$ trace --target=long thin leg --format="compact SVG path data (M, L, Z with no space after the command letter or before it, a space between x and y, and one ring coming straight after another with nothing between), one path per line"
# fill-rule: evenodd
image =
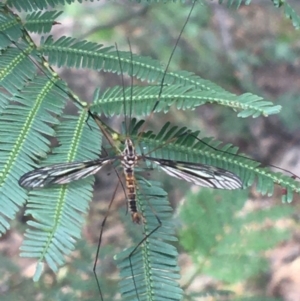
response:
M101 289L99 280L97 276L96 269L99 258L100 248L101 247L102 237L106 221L108 217L110 210L111 207L116 195L120 182L118 182L115 189L109 204L108 207L106 214L101 224L100 233L97 248L95 259L93 267L93 271L94 275L100 295L101 301L104 301Z

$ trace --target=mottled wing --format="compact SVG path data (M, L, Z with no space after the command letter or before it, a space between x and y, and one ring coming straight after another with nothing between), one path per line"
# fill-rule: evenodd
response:
M19 179L19 185L24 188L28 189L41 188L56 184L66 184L76 180L82 179L88 176L96 173L106 164L113 161L117 158L105 158L103 159L98 159L89 161L77 162L65 163L52 165L36 169L25 174Z
M150 157L144 157L147 159L155 163L163 170L171 176L190 182L200 186L218 189L226 189L230 190L237 189L241 189L243 186L243 184L239 177L232 173L223 169L199 163L189 163L182 161L175 161L162 159L158 159Z

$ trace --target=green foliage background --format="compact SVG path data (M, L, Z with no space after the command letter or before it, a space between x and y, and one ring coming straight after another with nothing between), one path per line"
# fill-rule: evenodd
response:
M74 238L78 238L84 221L82 213L86 213L92 194L93 178L72 184L65 188L35 191L29 193L15 186L19 177L34 166L94 158L100 152L101 138L97 127L91 122L92 132L86 124L85 104L77 99L73 102L80 110L75 117L64 111L70 90L43 62L40 55L46 55L49 65L132 73L135 77L157 84L134 87L132 100L131 91L127 89L126 102L134 101L134 113L138 115L149 115L159 95L159 85L165 69L159 62L144 56L133 55L133 61L127 51L119 54L112 48L103 47L91 42L77 42L78 32L70 33L71 39L45 38L37 48L23 29L41 34L49 32L59 12L41 13L37 11L51 3L39 0L39 8L27 1L17 2L9 1L1 6L1 69L1 84L5 91L1 94L2 152L1 229L3 233L10 227L9 220L14 218L19 208L28 199L26 213L32 218L27 222L32 228L26 230L27 239L22 247L23 255L36 258L41 262L46 261L57 274L44 273L41 280L36 284L46 300L94 300L99 298L89 263L93 261L95 250L87 245L79 245L72 261L57 272L57 267L63 264L65 254L70 255L74 248ZM202 191L196 196L190 194L182 207L179 220L169 224L170 210L161 198L165 198L157 183L151 182L152 189L140 182L141 191L147 202L141 203L140 208L150 202L162 221L163 227L152 238L161 243L153 254L147 247L139 248L135 258L142 268L133 270L138 279L139 295L160 297L162 287L157 285L164 283L164 296L174 300L180 299L181 291L173 280L179 278L176 261L177 251L164 240L175 241L173 230L179 228L180 243L196 264L194 275L205 274L229 284L245 280L267 270L263 252L289 236L287 232L274 229L265 230L265 236L261 236L261 231L242 232L250 225L260 225L267 218L278 220L288 217L293 210L289 207L282 208L276 207L267 211L250 213L244 218L237 218L235 214L242 210L246 197L237 193L220 195ZM206 116L212 114L210 109L204 108L200 121L197 112L186 119L196 120L189 125L196 135L199 129L205 130L203 136L228 134L233 141L246 126L239 120L240 126L232 126L232 116L228 116L223 106L235 109L240 117L270 115L279 111L279 107L252 94L246 92L261 94L250 77L251 69L260 66L267 60L276 62L283 54L287 60L297 53L297 49L290 49L287 42L282 40L271 53L269 44L264 46L267 56L254 57L242 51L218 53L215 35L210 28L212 9L204 5L198 5L184 35L170 68L176 71L167 73L165 83L170 85L163 88L157 112L171 110L169 117L176 116L177 130L167 126L164 120L158 126L157 135L147 131L140 140L135 137L138 128L134 129L132 135L145 149L152 149L179 131L184 132L182 124L187 124L183 114L173 111L173 107L185 110L194 109L207 103L217 104L213 110L213 119L218 121L218 130L212 129ZM119 48L126 49L126 37L129 31L133 50L137 50L166 63L171 51L165 48L165 44L173 45L182 25L176 20L185 20L190 6L177 8L179 4L153 4L144 7L137 4L108 4L100 19L97 12L86 5L86 15L92 14L89 24L80 23L78 27L92 27L94 32L85 35L99 43L105 38L111 46L116 40ZM293 192L299 192L299 183L287 176L260 168L257 164L244 158L232 156L237 150L226 144L222 150L230 153L217 152L200 143L192 135L172 143L162 153L159 149L152 156L181 160L187 159L229 169L238 174L248 187L257 178L257 189L264 194L272 195L274 184L279 184L288 191L282 196L289 201L293 198ZM95 91L92 109L109 117L122 114L123 93L120 87ZM1 267L7 276L3 281L11 288L5 297L8 301L18 295L26 300L36 293L32 283L16 277L18 268L11 263ZM210 78L217 82L219 74L228 76L228 70L220 62L227 53L233 67L237 66L242 77L226 78L225 85L232 91L231 83L239 87L238 96L221 88L215 84L180 69L205 72L205 79ZM105 299L116 298L116 281L107 278L112 269L106 267L107 255L118 252L105 245L101 248L101 262L98 269ZM135 299L136 295L128 262L128 250L117 255L117 262L121 270L121 290L124 298ZM121 13L128 7L128 21L119 29L111 20L109 26L102 26L98 32L94 30L97 18L104 21L107 16L112 20L119 20L118 5ZM290 17L294 26L299 28L299 18L289 3L273 2ZM187 287L193 277L184 284L185 297L191 299L203 294L223 295L224 291L190 292ZM28 9L23 22L19 22L8 7L18 4ZM83 20L81 4L67 8L74 19ZM149 276L155 271L152 266L145 267L144 263L156 259L160 265L158 274ZM85 74L79 78L87 93L81 99L91 99L92 89L86 89ZM61 146L54 148L44 136L56 136ZM151 224L150 231L144 223L144 232L149 233L156 222L152 214L145 220ZM37 77L37 67L26 57L30 54L44 72ZM203 140L217 148L221 148L219 142L207 137ZM297 125L284 114L282 118L296 131ZM127 229L129 239L139 241L141 236L134 237L134 230ZM117 250L129 245L128 240L116 244ZM108 81L111 87L116 86L108 75L99 78ZM243 1L227 1L231 5L240 5ZM11 44L10 40L19 43L17 48L7 46ZM145 244L155 245L150 236ZM243 132L244 137L251 138L251 132ZM136 23L143 14L142 25ZM162 114L153 117L162 120ZM152 42L144 37L154 37ZM120 69L119 55L123 65ZM113 222L108 220L108 229ZM147 277L140 280L142 273ZM169 275L164 277L163 270ZM201 62L198 67L194 62ZM250 144L257 142L250 139ZM217 202L222 197L221 205ZM230 298L236 298L229 293Z

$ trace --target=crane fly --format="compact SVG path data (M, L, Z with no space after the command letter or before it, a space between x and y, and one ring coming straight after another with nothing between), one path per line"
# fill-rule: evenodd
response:
M95 174L105 165L114 163L115 161L119 160L123 168L123 172L126 180L127 194L127 198L133 222L140 223L140 215L137 211L135 199L136 191L134 173L134 169L140 160L148 160L152 162L169 175L203 187L218 189L225 189L230 190L242 188L243 185L239 177L233 173L223 169L199 163L194 163L182 161L176 161L148 156L138 155L131 139L126 137L123 152L119 155L111 157L105 157L87 161L56 164L39 168L24 174L19 180L19 185L24 188L28 189L45 188L55 184L67 184L73 181L79 180ZM94 114L93 118L97 118Z

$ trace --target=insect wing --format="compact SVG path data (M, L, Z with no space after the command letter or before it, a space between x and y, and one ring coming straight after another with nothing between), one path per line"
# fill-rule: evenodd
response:
M115 159L110 158L108 159L98 159L90 161L76 162L57 164L44 167L36 169L25 174L20 178L18 183L22 187L27 189L42 188L55 184L66 184L79 179L82 179L88 176L96 173L105 165L110 162L114 161Z
M155 163L163 170L169 175L195 184L204 187L219 189L226 189L230 190L237 189L241 189L243 186L243 184L239 177L232 173L223 169L199 163L189 163L182 161L175 161L162 159L158 159L150 157L145 158Z

